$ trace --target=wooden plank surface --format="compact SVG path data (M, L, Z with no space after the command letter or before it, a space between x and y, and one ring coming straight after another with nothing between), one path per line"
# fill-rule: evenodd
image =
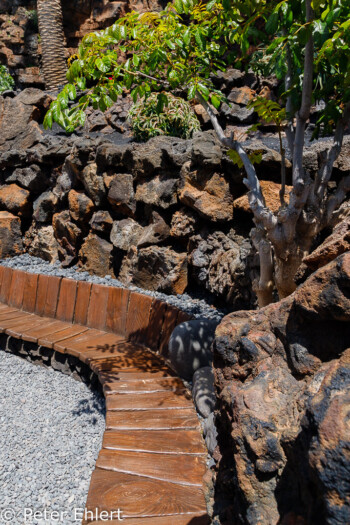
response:
M77 291L77 287L78 283L75 280L63 278L61 282L57 307L56 314L57 319L71 323L73 321L74 313Z
M107 410L131 410L160 409L170 408L179 409L193 406L192 398L189 392L185 390L175 393L172 391L168 391L149 393L136 395L134 394L112 394L106 396L106 404Z
M30 312L34 312L35 308L37 292L38 280L38 274L27 273L26 275L23 296L23 301L22 306L23 310Z
M84 281L79 281L77 287L77 291L75 308L74 313L74 322L78 324L85 325L87 321L87 316L90 299L92 284Z
M113 332L118 334L125 335L127 317L129 300L130 295L130 291L120 288L114 287L109 288L106 316L106 330Z
M168 482L202 487L202 478L206 470L205 458L198 456L193 456L177 454L177 455L164 453L160 454L156 454L149 452L141 452L135 451L102 449L99 455L96 463L96 467L114 471L134 474Z
M164 410L128 411L108 411L106 417L106 428L119 430L134 429L143 429L148 430L157 429L161 430L174 429L199 429L199 421L194 409L184 409L180 411L169 409Z
M126 430L122 431L114 430L106 430L103 439L103 448L109 449L126 450L132 450L158 453L191 454L207 455L207 451L200 433L196 430L177 430Z
M203 493L200 487L183 485L122 473L96 469L92 475L86 506L87 510L91 509L100 511L105 510L122 509L124 517L145 517L168 516L168 523L171 525L171 515L188 514L203 515L206 511L206 507Z

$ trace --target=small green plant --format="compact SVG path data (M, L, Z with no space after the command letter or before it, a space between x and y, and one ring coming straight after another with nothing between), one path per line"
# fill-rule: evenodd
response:
M0 65L0 94L4 92L4 91L11 90L14 88L15 84L14 80L10 74L6 66L2 65Z
M156 93L154 93L147 98L142 98L132 106L129 112L129 117L136 140L145 141L152 137L160 135L168 135L187 139L191 137L194 131L200 131L200 124L189 103L181 98L176 97L168 93L163 97Z

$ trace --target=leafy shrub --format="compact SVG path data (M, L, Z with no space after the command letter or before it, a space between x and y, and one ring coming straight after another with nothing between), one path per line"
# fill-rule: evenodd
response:
M11 90L14 88L15 84L14 80L10 74L6 66L2 65L0 65L0 94L7 90Z
M158 135L168 135L183 138L190 138L194 132L200 130L200 124L189 103L181 98L175 97L169 93L165 94L152 93L149 97L141 99L132 106L129 112L129 116L134 134L136 139L143 141Z

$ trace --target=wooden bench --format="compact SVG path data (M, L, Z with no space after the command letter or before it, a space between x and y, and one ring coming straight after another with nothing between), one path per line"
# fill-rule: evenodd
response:
M91 479L86 506L86 518L82 522L107 523L95 517L102 512L121 511L127 525L203 525L208 523L202 478L206 471L206 452L197 415L190 395L182 382L167 365L161 356L166 356L168 340L175 326L190 318L187 314L168 304L148 296L120 288L99 285L53 276L32 274L0 266L0 333L78 358L95 372L102 386L106 400L106 428L101 449ZM121 523L116 519L108 522L112 524Z

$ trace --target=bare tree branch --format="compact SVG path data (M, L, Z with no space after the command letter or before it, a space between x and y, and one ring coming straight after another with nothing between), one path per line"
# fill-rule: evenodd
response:
M228 138L226 137L222 128L219 123L216 115L210 105L198 91L195 95L205 109L210 119L214 129L220 141L224 146L237 152L243 163L247 177L243 181L249 190L248 197L250 206L252 210L256 221L261 224L269 231L276 227L277 223L277 219L271 211L266 206L259 181L254 166L240 143L232 137Z
M293 106L292 99L291 95L288 95L286 103L286 111L288 118L287 125L285 131L289 149L293 158L294 149L295 129L294 130L293 119L294 116L293 111ZM289 42L286 46L287 64L287 73L285 79L285 89L287 93L291 89L292 81L292 73L293 69L292 64L291 52Z
M350 175L348 175L342 179L339 184L335 194L330 197L327 204L326 213L326 222L327 224L330 220L334 211L341 205L347 194L350 190Z
M304 72L302 92L302 100L300 109L297 116L297 121L295 135L293 157L293 184L300 183L304 180L303 159L304 140L306 123L309 118L312 98L313 72L313 38L311 34L305 47L304 66ZM306 23L311 23L314 15L310 0L306 0Z
M316 180L315 193L320 203L323 200L327 185L330 179L332 172L334 163L340 154L343 142L344 133L344 129L350 120L350 101L345 107L342 117L337 124L332 147L328 151L323 160L322 165L317 175Z

